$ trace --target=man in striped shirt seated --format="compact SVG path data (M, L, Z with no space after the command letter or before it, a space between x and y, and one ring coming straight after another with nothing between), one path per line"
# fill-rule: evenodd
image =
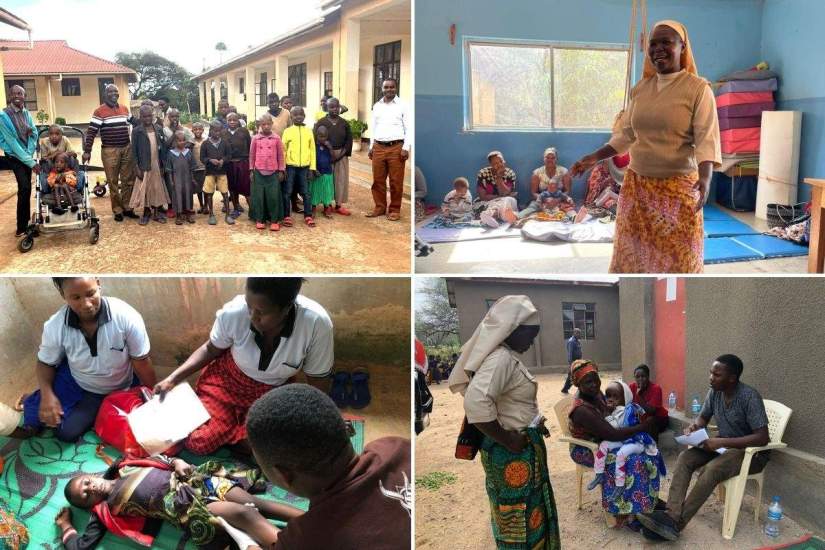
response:
M131 153L130 138L130 123L131 115L127 106L118 104L119 90L114 84L108 84L104 91L105 102L94 111L87 129L83 147L82 162L88 163L95 138L99 132L102 144L101 156L106 179L109 185L111 204L115 221L122 222L125 216L132 218L139 218L129 207L134 179L134 166Z

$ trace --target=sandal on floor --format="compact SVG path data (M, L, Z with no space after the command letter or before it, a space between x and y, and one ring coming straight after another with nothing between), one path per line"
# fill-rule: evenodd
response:
M348 404L348 394L347 387L350 381L350 373L345 371L339 371L334 374L331 388L329 394L335 403L340 408L345 408Z
M291 217L288 216L283 219L282 224L283 226L288 227L293 227L294 223Z
M262 230L265 228L265 224L262 222L256 222L255 226L257 230Z
M309 227L316 227L316 225L313 218L310 216L304 218L305 224Z
M340 206L335 208L335 212L343 216L349 216L351 215L351 211L346 208L342 206Z
M24 401L32 394L26 394L24 393L19 397L17 401L13 407L14 410L19 412L23 412L24 408Z
M270 231L280 231L280 226L278 223L274 222L270 224Z
M365 371L353 372L351 378L351 392L349 395L349 405L355 409L360 409L368 406L371 400L371 397L368 385L369 373Z

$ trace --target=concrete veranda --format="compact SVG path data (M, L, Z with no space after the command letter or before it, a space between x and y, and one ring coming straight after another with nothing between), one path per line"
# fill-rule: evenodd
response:
M143 227L128 217L123 223L114 223L108 194L102 198L92 197L91 203L101 219L101 236L97 245L89 245L87 231L75 231L38 237L31 252L23 254L17 251L17 240L14 236L16 199L16 184L11 171L0 172L0 226L6 229L0 235L0 272L13 273L244 273L408 273L410 269L410 205L407 185L399 223L384 218L364 218L363 213L372 211L373 203L368 183L369 167L355 154L351 163L350 201L347 205L354 215L347 217L336 215L331 219L316 215L317 228L306 227L299 213L294 228L282 228L280 232L258 231L245 212L233 227L226 225L220 216L216 226L208 226L206 215L196 215L196 224L176 226L173 219L162 225L155 222Z
M563 374L538 374L539 391L538 400L540 409L546 417L551 436L547 441L548 461L559 519L562 548L599 548L616 549L637 548L722 549L726 548L751 549L796 540L807 532L787 516L782 521L782 536L776 541L762 534L762 524L755 525L753 515L753 499L749 494L745 496L734 539L728 542L722 538L721 530L723 506L713 495L685 530L680 541L675 543L648 543L641 535L625 529L616 530L606 527L600 504L596 502L598 491L586 493L583 510L576 510L575 466L568 454L568 444L558 442L560 433L552 408L563 395L559 392L564 380ZM453 453L463 414L461 396L450 393L446 383L429 386L435 398L431 424L416 440L416 479L436 471L451 473L457 477L455 483L444 485L437 492L418 487L416 491L416 547L421 549L452 548L456 550L472 550L495 547L491 535L489 503L484 488L484 473L478 458L472 462L454 459ZM602 388L611 379L619 377L619 371L609 371L602 374ZM665 499L670 481L669 475L661 487L660 498ZM673 466L676 456L672 454L665 456L668 468ZM771 464L766 467L766 477L771 475ZM763 517L767 508L763 505Z

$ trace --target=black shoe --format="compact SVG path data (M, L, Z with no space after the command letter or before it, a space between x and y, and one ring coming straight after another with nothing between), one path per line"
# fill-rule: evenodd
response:
M56 206L52 208L52 213L54 213L56 215L61 215L65 213L66 212L63 208Z
M641 533L644 538L648 540L658 542L664 541L668 540L645 527L641 527Z
M124 217L122 213L118 213L114 214L114 220L117 222L122 222L124 219Z
M71 207L70 210L73 213L75 213L80 209L75 205Z
M123 214L125 217L133 219L138 219L141 217L132 210L125 210Z
M562 389L561 392L561 393L565 394L569 394L569 390Z
M675 522L669 515L662 511L655 510L649 514L639 514L635 517L644 527L667 540L671 541L675 541L679 539L680 533Z

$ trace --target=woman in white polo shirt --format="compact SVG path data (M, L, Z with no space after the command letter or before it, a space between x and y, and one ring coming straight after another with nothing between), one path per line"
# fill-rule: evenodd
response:
M241 450L247 450L245 420L249 407L260 397L272 388L291 382L300 370L310 384L328 393L333 361L333 342L332 323L326 311L320 304L299 294L303 282L301 278L278 277L270 278L255 277L247 279L245 294L237 296L218 310L208 341L201 346L177 369L155 387L156 393L163 394L194 373L205 368L194 389L212 418L192 433L186 441L186 448L197 454L209 454L223 445L239 445Z
M44 323L42 339L37 356L36 374L40 389L23 399L23 424L12 435L16 437L29 437L40 432L44 426L55 428L55 434L61 441L74 442L93 426L100 405L107 394L130 387L139 383L151 387L155 385L156 379L149 354L150 348L149 340L142 317L135 309L120 299L102 296L99 280L93 277L55 277L52 281L66 303Z

